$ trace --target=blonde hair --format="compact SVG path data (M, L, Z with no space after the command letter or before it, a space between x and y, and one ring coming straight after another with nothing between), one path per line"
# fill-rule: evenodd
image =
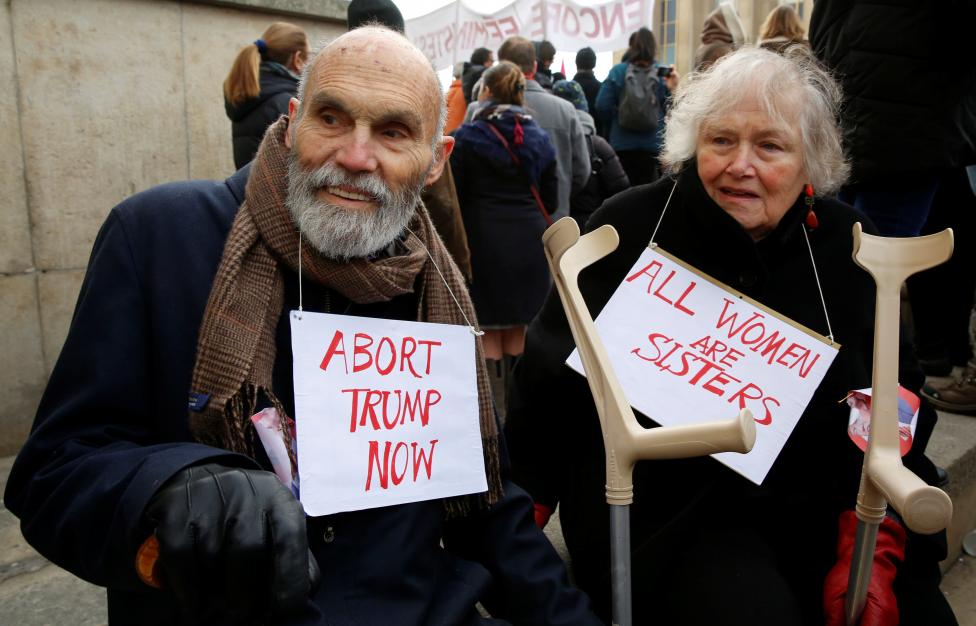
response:
M670 173L677 173L696 156L698 138L703 129L752 98L758 102L770 119L778 123L798 125L805 174L819 195L835 192L846 180L851 168L843 153L841 130L837 123L842 94L839 85L803 46L793 45L781 55L761 48L745 47L723 57L707 70L692 73L681 82L673 96L673 101L666 120L664 142L660 160Z
M275 22L268 27L257 41L242 48L237 55L223 84L224 97L230 103L236 105L260 95L260 63L265 59L285 65L296 51L303 52L307 57L308 43L305 32L298 26L285 22ZM258 47L263 43L263 52Z
M803 40L805 32L799 17L795 10L789 5L780 5L772 10L767 16L762 25L761 30L760 40L770 39L780 37L793 41L799 41Z
M492 100L500 104L524 105L525 78L520 68L510 61L502 61L485 70L482 77L483 83L490 91Z

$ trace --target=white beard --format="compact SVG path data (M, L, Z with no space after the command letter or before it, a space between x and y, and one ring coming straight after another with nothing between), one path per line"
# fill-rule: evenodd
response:
M403 190L395 192L375 173L352 175L340 167L327 163L317 169L309 171L302 168L295 154L290 153L288 167L288 193L285 201L293 220L309 244L326 257L341 260L365 257L386 247L401 236L415 213L426 174L406 185ZM347 186L357 189L360 194L376 199L380 206L373 212L351 210L322 201L315 194L317 190L330 186Z

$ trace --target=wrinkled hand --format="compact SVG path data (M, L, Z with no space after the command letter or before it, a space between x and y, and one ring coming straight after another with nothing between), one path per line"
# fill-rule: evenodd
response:
M904 559L906 531L898 522L890 518L885 518L879 528L865 606L859 622L860 626L896 626L899 622L899 610L892 586L897 572L897 567ZM825 622L827 626L846 626L845 605L850 567L853 553L857 519L854 511L845 511L840 515L837 555L837 561L828 574L824 585L824 604Z
M300 504L272 473L207 464L187 468L175 475L154 495L146 509L145 516L154 527L159 549L158 565L164 587L173 592L186 616L196 619L215 613L229 617L286 613L302 606L318 581L318 567L308 549L304 513Z

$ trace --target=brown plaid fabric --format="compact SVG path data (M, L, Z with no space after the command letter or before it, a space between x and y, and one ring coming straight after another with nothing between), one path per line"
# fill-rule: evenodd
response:
M268 130L253 162L243 201L231 228L202 320L191 389L211 396L201 412L190 412L190 429L197 441L252 455L258 442L250 419L262 395L285 416L285 411L270 386L275 354L275 329L284 303L283 264L297 272L299 235L286 206L288 150L283 143L289 120L282 118ZM365 259L338 261L326 258L302 243L302 279L325 285L356 303L382 302L413 291L420 273L417 320L458 325L467 325L460 308L475 325L475 312L461 275L434 229L421 202L409 227L413 235L406 238L407 254L372 261ZM481 339L476 340L476 366L482 440L489 490L483 495L448 499L445 504L450 514L460 514L495 503L501 495L498 430L494 416ZM282 434L290 451L290 436L286 428Z

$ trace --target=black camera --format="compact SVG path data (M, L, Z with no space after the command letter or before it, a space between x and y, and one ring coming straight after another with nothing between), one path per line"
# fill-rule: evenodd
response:
M660 78L666 78L670 76L673 72L673 68L669 66L662 66L657 68L657 76Z

